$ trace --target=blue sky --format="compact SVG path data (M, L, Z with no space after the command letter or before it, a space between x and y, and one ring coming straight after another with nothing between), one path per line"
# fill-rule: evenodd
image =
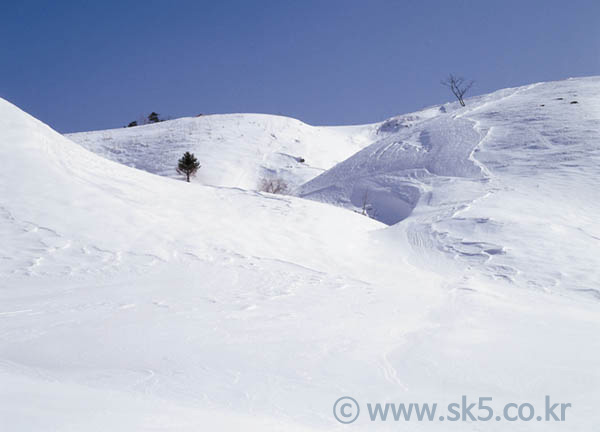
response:
M20 1L4 2L0 15L0 95L62 132L120 127L154 110L165 116L178 117L205 113L260 112L292 116L312 124L347 124L372 122L452 99L440 82L450 71L476 81L472 94L541 81L600 74L600 1L447 1L353 0L253 1L249 0L193 1Z

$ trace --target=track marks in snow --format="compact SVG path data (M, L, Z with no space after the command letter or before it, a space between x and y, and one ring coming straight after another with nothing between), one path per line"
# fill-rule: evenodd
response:
M381 370L385 380L392 384L400 387L404 391L409 391L408 387L402 382L398 375L398 371L388 357L390 353L384 353L381 358Z
M156 255L132 252L111 251L68 237L53 229L27 221L19 221L5 208L0 208L0 233L3 238L10 238L15 247L10 250L3 250L0 244L0 277L12 275L54 277L66 277L110 274L126 268L136 271L153 267L164 260Z

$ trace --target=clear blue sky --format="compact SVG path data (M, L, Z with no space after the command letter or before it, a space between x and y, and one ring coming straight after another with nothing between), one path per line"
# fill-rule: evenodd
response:
M449 71L476 80L473 95L533 82L600 74L600 0L493 1L310 0L118 1L37 1L4 1L0 10L0 95L62 132L120 127L152 110L166 116L177 117L206 113L259 112L292 116L312 124L346 124L371 122L452 99L439 82Z

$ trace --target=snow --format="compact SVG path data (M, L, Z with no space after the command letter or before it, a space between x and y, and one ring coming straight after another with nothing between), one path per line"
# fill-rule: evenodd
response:
M600 78L586 78L508 89L468 100L465 109L451 103L373 125L318 129L287 118L251 115L210 116L126 129L62 136L6 101L0 100L0 200L0 426L9 431L130 430L192 431L203 430L317 431L334 430L440 430L439 422L369 422L366 402L457 402L462 397L492 396L495 411L507 402L529 402L541 410L545 396L574 405L565 422L458 422L447 429L480 431L591 430L597 422L600 352L598 301L598 215ZM305 198L254 192L256 181L270 169L287 178ZM196 153L204 167L191 185L173 177L172 163L186 149ZM336 398L353 395L362 405L362 416L350 427L336 423L331 411ZM280 153L306 157L306 167L281 162ZM366 189L372 218L358 215Z
M367 198L368 213L373 217L389 225L404 221L388 230L407 239L417 256L424 246L425 261L431 261L430 249L436 249L484 272L493 278L502 278L526 287L553 291L565 289L587 292L600 299L600 259L588 249L600 240L600 206L596 205L600 183L600 129L600 82L598 77L539 84L503 90L471 100L467 107L461 108L455 103L387 121L380 129L381 139L299 188L300 196L359 210ZM401 125L390 130L389 124Z
M376 125L336 127L313 127L294 119L279 116L259 114L230 114L226 115L205 115L128 128L70 134L69 138L94 152L114 161L159 175L179 178L175 171L177 161L186 150L194 153L202 165L195 181L209 185L257 189L263 178L282 178L292 188L305 182L353 154L373 141L372 135Z

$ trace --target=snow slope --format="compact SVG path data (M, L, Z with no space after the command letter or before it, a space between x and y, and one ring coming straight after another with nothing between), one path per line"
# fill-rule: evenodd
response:
M600 193L600 78L582 78L503 90L470 100L465 109L452 104L389 120L380 129L380 140L301 187L300 196L357 209L361 209L367 195L367 208L371 216L388 224L402 222L390 230L410 242L415 256L424 255L423 262L431 262L431 248L435 249L470 266L483 266L487 275L543 290L568 289L586 292L600 299L600 257L589 250L600 246Z
M124 166L89 152L8 103L0 99L0 158L5 162L0 177L0 430L49 431L346 430L405 430L516 431L590 431L597 423L600 352L598 301L591 295L574 295L573 290L527 289L518 277L536 281L562 274L561 285L576 277L580 286L598 287L594 272L597 222L593 190L597 110L592 104L600 86L597 79L582 79L501 92L472 101L462 112L446 105L448 120L428 131L430 151L438 155L432 162L415 154L413 174L391 176L388 182L416 188L415 208L401 207L405 219L391 227L343 208L290 196L279 196L173 180ZM499 413L504 402L529 402L542 411L545 396L574 405L565 422L417 422L369 422L366 402L460 402L461 395L493 397L492 407ZM562 137L567 136L577 160L532 172L528 158L507 162L522 155L511 143L542 129L549 135L544 154L556 162ZM439 121L437 108L382 125L377 136L400 134ZM338 424L331 413L334 401L345 394L355 397L362 406L360 418L350 426ZM495 259L506 260L520 272L512 280L490 272ZM382 185L377 158L366 158L364 173L373 172L372 189ZM549 99L556 92L577 92L578 106ZM352 189L341 183L328 198L341 203ZM548 119L525 123L541 103L546 104ZM319 182L337 172L336 182L345 175L341 167L375 146L323 174ZM441 141L455 152L434 148ZM560 208L551 200L559 196L565 201ZM495 254L488 242L503 248ZM537 105L523 105L525 96Z
M252 189L256 189L263 178L283 178L292 188L305 182L345 159L372 142L372 133L376 126L372 125L353 127L313 127L294 119L279 116L258 114L230 114L226 115L210 115L166 121L161 123L128 128L70 134L69 138L88 149L109 159L159 175L180 178L175 171L177 161L185 151L192 151L200 161L202 166L194 180L204 184Z
M362 334L363 317L345 319L346 311L367 302L382 304L386 296L373 290L364 280L375 269L383 280L390 271L411 282L410 265L400 271L386 268L383 252L367 247L370 232L381 224L333 207L289 197L278 197L229 189L209 188L155 176L114 163L88 152L2 100L0 127L2 134L1 158L12 161L0 172L1 220L1 271L0 418L13 430L48 429L124 430L153 428L196 430L206 424L237 431L240 424L256 425L255 430L292 429L303 417L317 423L321 414L315 416L310 404L293 414L291 409L304 392L326 398L327 381L296 391L293 383L313 374L326 376L328 368L307 372L322 359L332 365L346 361L346 341L338 346L331 335L354 327ZM344 324L324 331L318 318L326 315ZM341 292L351 296L344 307L336 311L336 303ZM417 313L405 319L420 324ZM305 359L298 360L300 345Z

